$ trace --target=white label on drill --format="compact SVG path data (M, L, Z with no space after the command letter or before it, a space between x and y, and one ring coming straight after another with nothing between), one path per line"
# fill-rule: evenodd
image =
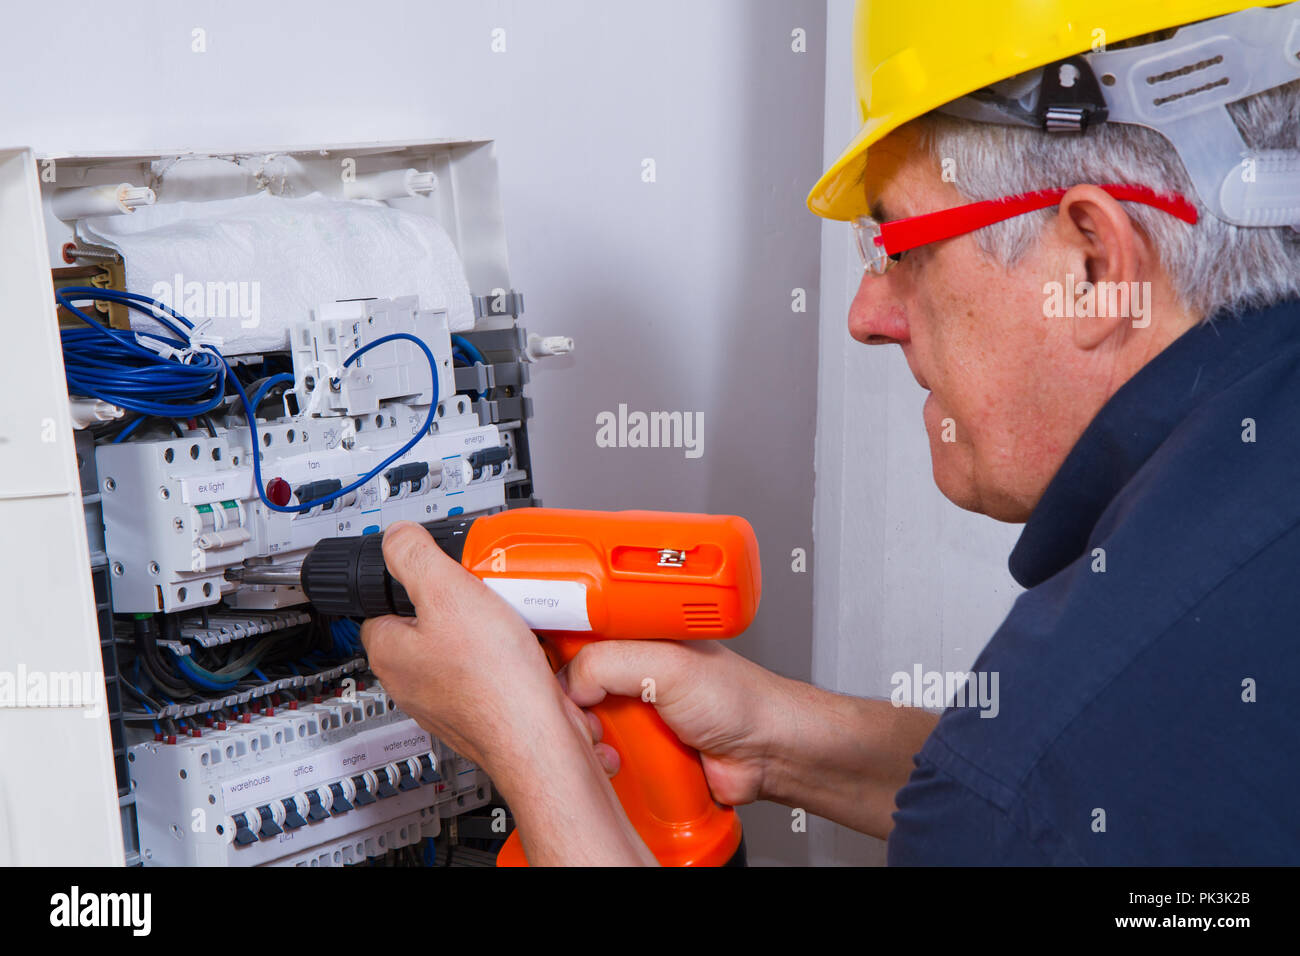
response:
M485 584L505 599L533 630L588 631L592 629L588 615L585 585L572 581L520 579L491 577L483 579Z

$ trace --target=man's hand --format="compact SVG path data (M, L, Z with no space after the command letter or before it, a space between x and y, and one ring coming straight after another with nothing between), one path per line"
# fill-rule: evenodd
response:
M661 717L685 744L700 751L706 778L716 800L733 806L759 800L763 790L763 773L775 739L772 726L789 719L789 697L783 693L781 678L714 641L604 641L585 646L558 676L572 702L586 709L599 703L609 694L641 698L646 679L653 680L656 707ZM617 768L617 756L611 749L601 757Z
M652 865L655 860L628 821L607 778L612 750L596 741L599 724L565 697L533 632L506 602L443 552L422 527L402 521L386 529L382 549L389 572L404 586L415 608L415 619L387 616L365 621L361 634L372 670L395 701L425 729L483 767L512 807L527 856L533 865Z
M763 798L802 809L883 839L893 826L894 795L911 774L912 758L936 724L938 716L916 708L895 708L889 701L862 699L833 693L771 673L712 641L608 641L585 646L559 676L573 702L589 708L609 694L640 697L645 679L652 678L659 715L684 743L699 750L708 783L716 799L734 806Z
M365 621L360 632L374 673L401 707L421 725L463 755L488 768L498 756L508 754L540 724L563 715L589 733L587 719L568 711L536 636L505 601L442 551L424 528L409 522L398 522L385 531L382 550L390 573L403 585L416 609L416 618L388 616Z

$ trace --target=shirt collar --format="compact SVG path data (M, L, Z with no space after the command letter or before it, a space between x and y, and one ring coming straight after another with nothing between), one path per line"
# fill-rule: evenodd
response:
M1289 301L1258 311L1221 315L1186 332L1147 364L1109 399L1071 450L1029 518L1009 559L1010 574L1025 588L1034 587L1060 571L1084 553L1093 528L1110 503L1183 419L1199 406L1282 351L1299 347L1300 301Z

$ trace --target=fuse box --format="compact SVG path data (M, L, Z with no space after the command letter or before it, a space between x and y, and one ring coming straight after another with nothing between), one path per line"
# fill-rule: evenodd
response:
M96 758L80 805L98 808L79 834L119 846L96 861L151 865L347 865L386 860L448 834L441 822L492 804L492 784L481 771L404 715L367 670L357 621L321 616L293 582L250 584L230 569L296 567L314 544L327 537L378 533L396 520L428 521L538 504L531 478L528 382L533 361L572 347L568 339L530 335L521 324L523 296L510 285L492 142L450 140L416 143L39 156L22 149L0 155L0 190L26 210L23 250L4 267L12 289L27 296L36 367L68 388L46 428L56 449L8 473L0 504L60 494L66 511L49 547L66 568L79 618L59 631L62 659L93 667L104 689L102 713L76 726L66 745ZM169 414L153 406L207 368L217 371L202 414ZM150 388L126 389L115 361L139 347L176 366L176 381L153 368ZM100 350L84 336L94 322L125 335ZM34 793L26 808L35 827L50 826ZM168 340L162 326L184 320L182 340Z

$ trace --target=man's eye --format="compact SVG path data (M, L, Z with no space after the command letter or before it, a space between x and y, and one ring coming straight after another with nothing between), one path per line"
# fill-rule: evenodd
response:
M892 254L888 257L896 263L900 262L903 258L906 252L901 252L899 253Z

